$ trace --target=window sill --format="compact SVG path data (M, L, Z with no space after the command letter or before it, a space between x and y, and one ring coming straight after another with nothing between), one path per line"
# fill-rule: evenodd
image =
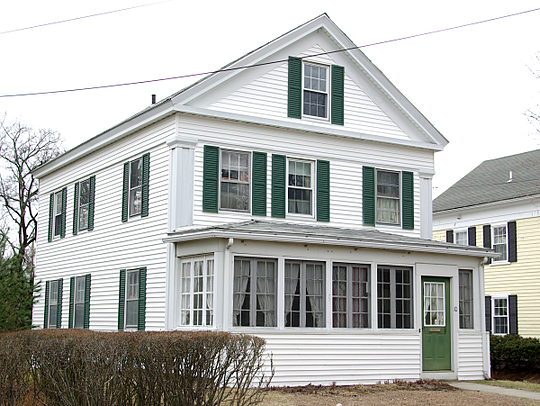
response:
M490 264L488 265L493 266L507 265L511 264L510 262L506 261L494 261Z

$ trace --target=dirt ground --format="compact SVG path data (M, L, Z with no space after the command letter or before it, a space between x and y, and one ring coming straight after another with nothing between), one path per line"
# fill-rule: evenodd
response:
M400 405L404 406L423 405L435 405L454 406L465 405L469 406L482 405L498 406L503 405L540 405L540 401L527 400L515 397L482 392L465 391L454 388L445 382L430 380L420 380L416 382L399 382L375 385L339 386L329 387L308 385L303 387L295 387L273 388L267 395L261 406L335 406L341 404L341 406L353 406Z

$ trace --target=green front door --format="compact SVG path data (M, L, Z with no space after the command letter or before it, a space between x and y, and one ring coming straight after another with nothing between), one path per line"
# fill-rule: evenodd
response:
M422 289L423 305L422 312L423 316L422 339L423 367L423 371L436 371L451 370L451 344L450 307L450 278L426 277L422 277Z

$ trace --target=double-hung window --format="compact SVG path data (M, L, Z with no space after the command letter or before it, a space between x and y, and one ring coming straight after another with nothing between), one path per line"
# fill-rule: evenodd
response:
M58 304L58 281L51 281L49 287L49 318L48 325L50 329L56 326L56 322L58 307L57 302Z
M370 268L364 265L333 263L332 280L332 319L334 328L370 328Z
M180 325L185 326L213 326L214 304L214 261L213 257L196 257L194 258L187 258L182 261L180 279Z
M468 234L466 230L464 231L455 231L454 234L454 241L456 244L463 245L468 245Z
M45 288L45 309L44 328L61 328L62 306L63 278L51 281L46 281Z
M73 328L84 328L84 318L85 296L85 276L75 277L75 285L73 317Z
M66 214L67 198L67 187L65 187L61 190L50 194L49 209L48 239L49 242L55 239L65 237Z
M118 319L118 329L121 331L125 329L144 331L145 327L146 299L146 267L141 267L137 269L120 269L119 296Z
M391 224L400 225L400 173L391 171L377 170L376 173L376 201L377 223L384 224Z
M406 329L413 328L412 307L412 270L408 268L403 268L382 266L377 269L377 300L378 322L378 328Z
M288 159L288 213L292 214L313 215L313 166L313 162L300 160Z
M220 208L224 209L240 211L249 211L250 193L250 153L244 152L225 150L221 150L221 169Z
M328 117L328 67L324 66L305 63L304 68L303 114L307 116L326 118Z
M89 178L79 182L75 183L74 188L73 234L75 235L84 230L93 230L94 224L94 211L95 189L95 175Z
M133 216L140 215L142 207L142 158L134 160L130 162L129 167L129 217Z
M78 209L78 231L85 230L88 228L89 200L90 202L90 181L89 179L79 183Z
M284 305L285 327L325 327L325 264L321 262L303 261L291 261L285 261L285 271L284 275L285 289Z
M131 218L139 216L144 217L148 216L149 210L149 176L150 154L146 153L140 157L124 163L123 174L122 205L122 221L125 222Z
M87 274L83 276L71 277L70 282L69 309L68 328L80 328L89 329L90 298L90 293L91 275Z
M473 329L473 311L472 270L459 270L459 327L462 329Z
M137 328L138 312L139 290L139 272L136 270L132 270L130 271L126 271L125 300L126 300L125 321L125 328Z
M249 326L276 327L276 293L277 261L273 259L251 258L236 257L234 261L233 315L233 326Z
M492 312L493 316L493 334L498 335L504 335L509 333L509 323L508 300L508 296L500 297L493 296L492 300L493 306Z
M498 258L494 258L494 262L506 262L508 259L507 249L508 245L507 234L507 228L506 223L505 225L493 226L493 248L496 252L502 255Z
M53 237L55 238L60 237L62 228L63 205L62 200L62 193L57 191L54 195L54 209L53 207L54 212L53 216L54 220L54 230Z

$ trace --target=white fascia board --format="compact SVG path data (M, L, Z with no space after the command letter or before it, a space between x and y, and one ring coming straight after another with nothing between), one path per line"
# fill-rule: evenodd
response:
M113 143L142 128L160 120L169 115L174 114L171 101L169 100L154 106L132 117L86 141L45 164L39 167L33 171L34 176L39 179L55 171L60 168L73 162L93 152Z
M185 234L180 234L170 233L169 236L163 239L163 243L173 243L184 242L215 238L224 239L243 239L274 242L311 244L341 246L375 249L407 251L453 255L457 255L483 258L485 257L494 258L500 256L491 249L478 247L468 248L464 246L452 247L443 247L431 246L414 243L395 243L384 241L360 241L351 239L311 236L303 234L275 234L233 230L202 230L202 231Z
M270 119L215 110L211 110L187 106L176 105L173 109L176 112L183 114L193 115L244 123L265 126L287 130L306 132L367 141L424 149L435 151L440 151L444 148L442 145L380 136L345 130L337 126L327 127L322 127L308 124L299 120L289 119L286 121Z

